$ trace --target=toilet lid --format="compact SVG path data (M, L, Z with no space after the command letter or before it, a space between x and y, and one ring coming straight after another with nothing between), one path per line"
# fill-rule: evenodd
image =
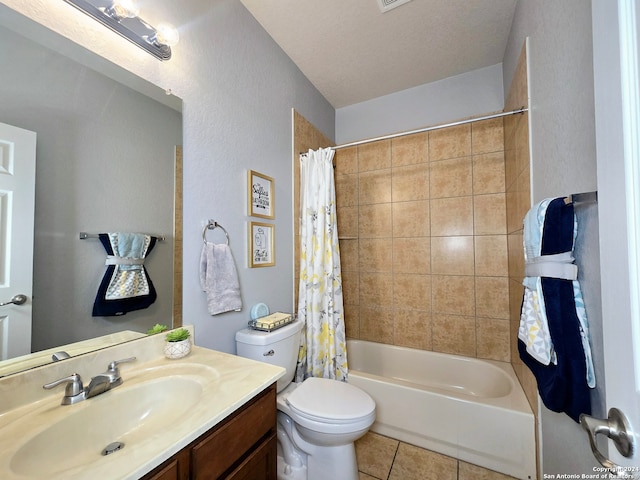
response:
M297 413L309 418L313 418L328 421L355 421L372 413L375 409L375 402L367 393L356 387L344 382L328 379L312 377L302 382L287 398L288 405Z

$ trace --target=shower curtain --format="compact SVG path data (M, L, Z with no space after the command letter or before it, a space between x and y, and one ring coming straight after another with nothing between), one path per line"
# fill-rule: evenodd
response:
M347 363L342 284L336 216L336 201L332 159L335 151L328 148L310 152L300 157L300 222L301 243L300 254L300 275L298 309L298 318L304 322L295 381L301 381L308 377L321 377L346 381L348 372Z

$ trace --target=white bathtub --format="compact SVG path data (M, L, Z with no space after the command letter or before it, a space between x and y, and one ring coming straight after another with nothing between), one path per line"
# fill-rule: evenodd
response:
M387 436L521 479L536 479L534 416L510 364L349 339L347 343L349 374L349 382L365 390L376 402L377 419L370 430Z

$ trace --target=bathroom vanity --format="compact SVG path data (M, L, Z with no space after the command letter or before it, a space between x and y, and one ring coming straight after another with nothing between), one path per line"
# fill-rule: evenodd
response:
M275 384L270 387L226 419L142 478L146 480L221 479L230 480L276 480L277 449L276 436L276 393Z
M194 346L188 356L175 361L163 357L164 335L155 335L65 360L0 379L0 477L4 480L73 479L182 480L193 479L276 480L276 381L286 372L282 368L228 354ZM77 372L86 386L112 362L136 356L136 360L119 365L123 384L71 405L60 405L65 393L64 385L45 391L42 386Z

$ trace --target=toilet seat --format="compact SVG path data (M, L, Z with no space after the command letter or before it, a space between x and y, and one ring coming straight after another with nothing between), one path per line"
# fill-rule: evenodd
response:
M333 432L337 429L342 432L359 430L370 427L375 418L375 402L367 393L356 387L344 382L328 379L312 377L299 384L286 398L286 402L292 416L297 423L317 431L329 433Z

